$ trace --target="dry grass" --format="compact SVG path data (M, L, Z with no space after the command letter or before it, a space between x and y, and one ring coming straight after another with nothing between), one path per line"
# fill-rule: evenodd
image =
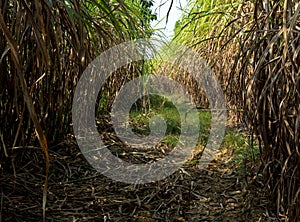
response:
M277 214L280 219L291 221L300 221L300 202L299 195L300 175L299 166L300 162L299 145L299 116L300 112L299 97L300 86L299 82L300 40L299 15L300 9L298 1L279 0L273 1L261 1L227 1L223 2L213 1L195 1L194 11L185 16L178 27L178 36L174 39L191 46L205 57L213 68L225 91L229 109L236 116L238 110L244 111L239 116L258 137L261 151L261 168L259 172L263 174L267 185L277 209ZM211 8L208 7L213 3L218 5ZM231 4L229 9L227 3Z
M269 4L264 4L265 1L257 1L254 10L253 24L249 33L243 39L244 43L249 46L242 48L243 52L239 62L244 65L238 70L238 75L242 76L244 80L242 85L243 97L245 104L245 117L250 127L258 136L261 146L261 158L262 164L261 169L268 187L269 188L277 208L277 214L281 219L291 221L299 221L300 217L300 202L299 195L300 191L299 150L299 116L300 112L299 107L299 60L300 41L299 22L299 13L300 9L299 4L294 1L267 1Z
M60 141L68 134L72 132L71 121L71 109L74 92L77 82L88 63L102 51L120 42L143 36L147 36L146 31L147 24L142 19L139 5L135 2L130 4L117 0L112 2L93 0L89 2L78 0L54 1L2 0L0 4L0 39L0 66L1 70L0 101L1 128L0 133L0 158L4 168L9 167L12 150L17 147L26 147L39 144L45 154L46 168L46 179L43 198L43 208L45 212L46 195L49 167L48 145L52 146ZM103 90L103 96L112 94L128 76L121 71L118 75L118 83L109 82L107 88ZM140 70L139 65L132 67L130 71L135 70ZM15 168L23 167L19 165Z
M240 39L251 24L252 11L253 7L250 1L243 1L228 0L224 1L192 1L190 13L184 16L176 30L177 34L175 35L174 40L193 48L196 51L204 58L212 69L222 87L225 94L230 122L237 124L241 119L243 108L242 93L240 89L243 79L234 72L235 68L240 68L241 64L234 59L241 57L242 51L245 46L243 40ZM198 87L191 87L198 94L197 97L204 106L208 107L208 102L202 89Z

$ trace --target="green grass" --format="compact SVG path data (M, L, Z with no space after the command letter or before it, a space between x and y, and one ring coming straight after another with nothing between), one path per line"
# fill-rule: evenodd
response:
M178 144L181 131L181 122L179 113L176 108L172 103L172 102L161 96L156 95L152 95L149 97L143 98L147 105L143 107L142 105L142 100L138 101L132 108L130 114L131 127L135 133L142 135L148 135L150 132L149 121L154 115L158 115L166 121L167 129L162 141L162 143L172 148ZM234 130L227 130L224 137L221 147L221 149L227 149L232 150L234 154L229 164L244 167L245 161L255 162L260 153L257 145L251 143L249 136L245 133L241 133ZM205 146L207 142L211 126L211 116L210 112L198 110L198 120L193 120L190 122L199 121L200 123L199 137L197 145Z
M142 104L142 101L137 101L136 105L133 106L131 110L130 115L131 126L134 132L141 135L147 135L150 133L149 120L155 115L157 115L164 119L167 125L167 129L164 137L162 141L164 144L174 147L178 142L179 137L181 134L181 120L180 115L177 109L172 102L165 98L161 96L156 95L152 95L147 98L143 97L144 101L147 101L147 106L143 107L139 104ZM200 125L198 145L199 144L205 145L207 141L210 129L211 121L211 116L210 112L206 111L199 111L199 119L189 119L189 123L191 128L196 124L196 121L199 121ZM185 106L185 104L179 104L179 108ZM187 114L187 118L191 118Z
M254 142L253 144L251 141L248 135L244 133L240 133L233 130L231 130L227 132L223 140L222 147L222 148L226 148L232 150L233 150L234 154L232 160L231 158L230 164L234 164L240 166L238 167L242 167L245 163L246 162L255 162L257 159L259 155L259 150L258 145Z

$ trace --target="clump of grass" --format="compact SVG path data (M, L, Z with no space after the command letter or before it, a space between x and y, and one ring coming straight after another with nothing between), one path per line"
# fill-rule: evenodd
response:
M131 124L135 132L139 134L149 134L150 132L149 121L152 116L157 115L161 116L166 121L167 125L167 134L180 134L180 116L177 110L174 106L170 101L166 101L164 98L157 95L150 95L147 99L149 104L146 108L138 105L134 105L130 113ZM141 104L140 100L136 102ZM147 98L145 96L142 100Z
M143 103L141 101L137 101L137 102L132 108L130 112L130 116L131 126L136 134L147 135L150 133L149 121L153 115L158 115L166 121L167 127L166 133L162 141L163 143L172 147L176 146L178 142L179 137L181 133L181 118L179 113L177 109L173 103L169 100L161 96L157 95L150 95L147 99L149 104L146 108L139 105ZM199 121L200 125L199 136L198 144L204 145L207 141L210 129L211 116L209 111L199 111L199 119L193 120L189 119L192 128L194 122Z
M255 162L257 159L259 155L259 150L258 145L252 143L252 142L248 135L244 133L240 133L235 131L236 130L231 130L226 133L221 147L226 148L232 150L234 154L232 160L231 158L230 164L234 164L240 166L238 167L243 167L244 163L247 162Z

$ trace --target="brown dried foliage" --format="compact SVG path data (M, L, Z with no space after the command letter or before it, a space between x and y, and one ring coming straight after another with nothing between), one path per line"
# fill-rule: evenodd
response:
M43 199L43 207L45 211L47 181L49 165L48 145L53 146L58 143L68 134L72 132L71 121L71 109L73 96L77 82L86 65L98 54L109 47L122 41L130 39L138 35L143 36L139 18L132 15L122 1L117 1L113 4L104 1L99 4L95 1L70 0L66 1L52 0L53 1L3 0L0 4L0 68L1 72L0 79L0 120L1 124L0 135L0 162L5 171L16 170L10 161L15 148L23 148L36 146L38 141L43 149L46 161L46 180ZM115 90L119 85L110 81L109 86L104 91L106 95ZM98 11L93 14L87 4L94 4ZM120 82L128 77L120 72L118 76ZM123 18L119 15L127 15Z
M282 219L290 221L299 221L300 217L300 201L299 197L300 189L300 170L299 135L300 131L299 124L299 116L300 112L299 99L300 81L299 71L300 58L299 54L300 46L300 39L299 18L300 6L298 1L278 1L256 1L254 12L253 24L248 34L243 37L244 44L248 44L247 48L242 48L243 52L242 57L237 59L242 65L237 74L244 80L242 86L244 106L245 108L244 116L250 128L257 134L261 147L261 159L262 163L261 168L266 183L272 194L273 200L277 208L277 215Z
M257 135L260 144L261 154L261 162L260 173L262 173L277 209L277 214L281 220L300 221L300 202L299 198L300 190L300 170L299 135L300 131L299 124L300 106L299 102L300 78L299 66L300 62L300 38L300 5L298 1L290 0L282 0L268 1L259 0L257 1L244 1L238 8L233 10L232 14L235 18L227 23L225 27L214 26L205 40L201 38L199 43L199 36L191 36L186 42L208 60L223 87L226 97L228 107L230 112L239 117L246 123L251 131ZM237 115L239 110L243 111L241 116ZM197 12L193 14L200 14L203 12Z

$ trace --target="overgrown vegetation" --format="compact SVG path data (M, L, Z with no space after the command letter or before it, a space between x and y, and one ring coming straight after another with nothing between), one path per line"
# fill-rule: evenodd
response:
M242 80L233 71L239 64L234 61L234 58L239 56L239 46L241 42L238 36L242 36L251 22L251 2L240 0L224 0L226 1L212 0L205 1L197 0L189 1L186 11L181 20L177 22L173 41L179 42L192 48L205 58L209 65L217 76L220 84L221 84L226 97L227 107L229 111L230 121L234 123L237 122L243 108L243 103L241 99L241 92L239 87ZM193 90L200 91L197 96L204 106L209 106L203 89L193 87Z
M1 151L0 155L1 165L7 172L11 167L10 158L13 154L13 148L35 146L39 143L45 153L46 165L46 180L43 201L43 208L45 212L45 206L48 172L49 166L48 145L53 146L65 139L68 134L72 132L71 121L71 109L74 92L78 79L85 68L99 53L112 46L121 42L151 35L149 23L152 18L146 1L95 0L87 1L80 0L26 1L5 0L0 2L0 36L1 40L0 45L1 58L0 62L1 76L0 94L1 100L0 104L1 122L0 136L1 140ZM128 70L115 73L103 88L100 95L106 98L105 108L110 106L109 99L126 80L132 78L141 72L141 64L133 64ZM118 81L113 81L114 77Z
M230 164L247 165L247 160L260 161L260 167L257 173L263 176L266 187L277 210L277 218L287 221L300 221L300 155L299 151L300 137L299 117L300 85L299 57L300 47L300 5L298 1L290 0L259 0L255 1L239 0L190 0L182 19L177 22L173 41L181 43L193 49L206 59L216 75L225 93L231 124L244 123L253 136L251 141L248 135L229 130L224 138L223 147L231 150L236 153ZM0 114L1 118L0 141L0 168L3 175L8 171L17 178L18 167L22 169L26 166L15 165L15 148L24 150L39 147L44 151L46 166L45 184L42 206L45 220L47 186L50 160L48 154L51 149L72 134L71 109L75 87L85 67L101 52L119 43L140 38L149 38L153 33L149 22L157 17L151 13L152 1L138 0L88 0L50 0L46 1L4 0L0 2L0 71ZM180 129L180 116L172 103L163 97L153 95L136 103L131 109L130 118L132 129L138 134L145 135L149 134L149 121L153 115L160 115L166 120L168 127L162 142L172 148L179 142ZM119 89L127 82L138 76L144 75L153 68L148 62L140 61L121 68L111 75L99 93L97 104L97 115L109 115L111 106ZM164 73L183 84L194 99L199 110L200 129L199 136L199 145L205 145L210 126L210 112L200 110L210 107L202 87L195 84L189 74L165 64L155 64L159 73ZM23 155L28 160L32 162L29 155ZM2 211L3 192L2 190L1 208Z
M237 115L239 110L244 110L240 116L252 132L257 135L261 152L261 171L277 209L277 214L282 220L298 221L300 217L299 210L300 202L299 195L300 191L299 184L299 125L298 121L299 113L299 17L300 8L299 2L285 0L263 1L240 1L236 0L220 1L190 1L188 12L177 24L174 40L187 44L203 55L210 63L223 86L229 108Z
M250 46L244 47L242 58L238 58L242 68L237 70L237 74L243 78L250 75L248 81L243 81L242 90L244 92L245 112L245 116L251 130L257 134L262 148L261 156L262 160L262 171L267 185L272 195L272 198L277 208L277 214L281 219L293 221L298 221L300 218L300 199L299 195L300 191L299 147L300 141L298 136L300 131L299 124L299 95L300 91L299 78L299 66L300 62L299 51L300 47L299 16L300 8L299 2L293 1L275 1L258 1L255 6L252 25L249 33L242 39L244 43Z

